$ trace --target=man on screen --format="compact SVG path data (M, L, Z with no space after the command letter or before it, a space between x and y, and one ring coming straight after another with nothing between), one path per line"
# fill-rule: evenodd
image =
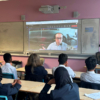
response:
M51 43L47 48L47 50L67 50L67 44L61 41L63 41L63 34L59 33L58 33L56 34L55 35L55 42Z

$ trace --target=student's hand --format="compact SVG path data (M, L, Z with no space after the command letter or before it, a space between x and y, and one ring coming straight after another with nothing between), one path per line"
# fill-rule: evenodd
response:
M42 46L42 49L45 50L46 50L46 48Z
M21 85L21 81L19 80L17 80L17 83Z
M13 87L17 82L17 79L16 78L12 84Z
M54 78L50 80L47 84L52 85L50 84L55 84L55 79Z

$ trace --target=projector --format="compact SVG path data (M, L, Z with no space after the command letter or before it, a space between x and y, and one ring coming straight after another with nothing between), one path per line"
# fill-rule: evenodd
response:
M46 14L55 13L59 13L60 8L59 5L49 6L51 5L44 5L46 6L41 6L41 8L39 8L39 11Z

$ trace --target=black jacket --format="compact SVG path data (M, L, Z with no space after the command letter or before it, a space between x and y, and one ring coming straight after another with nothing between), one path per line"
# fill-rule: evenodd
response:
M13 86L12 88L12 84L8 83L10 84L1 84L0 82L0 95L2 95L7 96L8 100L13 100L12 97L12 95L16 94L19 90L21 86L20 84L15 84L14 88Z
M39 66L39 67L34 67L34 72L33 73L31 71L32 66L25 66L25 73L26 75L25 75L25 80L38 81L42 82L44 78L45 79L46 76L47 76L47 72L43 66ZM34 74L33 74L34 73Z
M100 90L100 84L93 83L82 81L81 81L79 85L80 87L92 89Z
M51 86L47 84L45 85L39 96L39 99L42 100L80 100L79 97L79 91L78 87L76 83L72 83L72 89L71 86L68 84L67 84L61 88L59 89L52 90L50 94L47 94L47 93Z

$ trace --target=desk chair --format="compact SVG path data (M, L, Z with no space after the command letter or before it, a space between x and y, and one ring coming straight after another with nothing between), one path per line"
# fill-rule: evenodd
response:
M0 100L8 100L7 96L4 96L0 95Z
M10 73L2 73L3 78L15 79L14 75Z
M79 85L80 87L85 88L93 89L100 90L100 84L93 83L82 81L81 81Z

